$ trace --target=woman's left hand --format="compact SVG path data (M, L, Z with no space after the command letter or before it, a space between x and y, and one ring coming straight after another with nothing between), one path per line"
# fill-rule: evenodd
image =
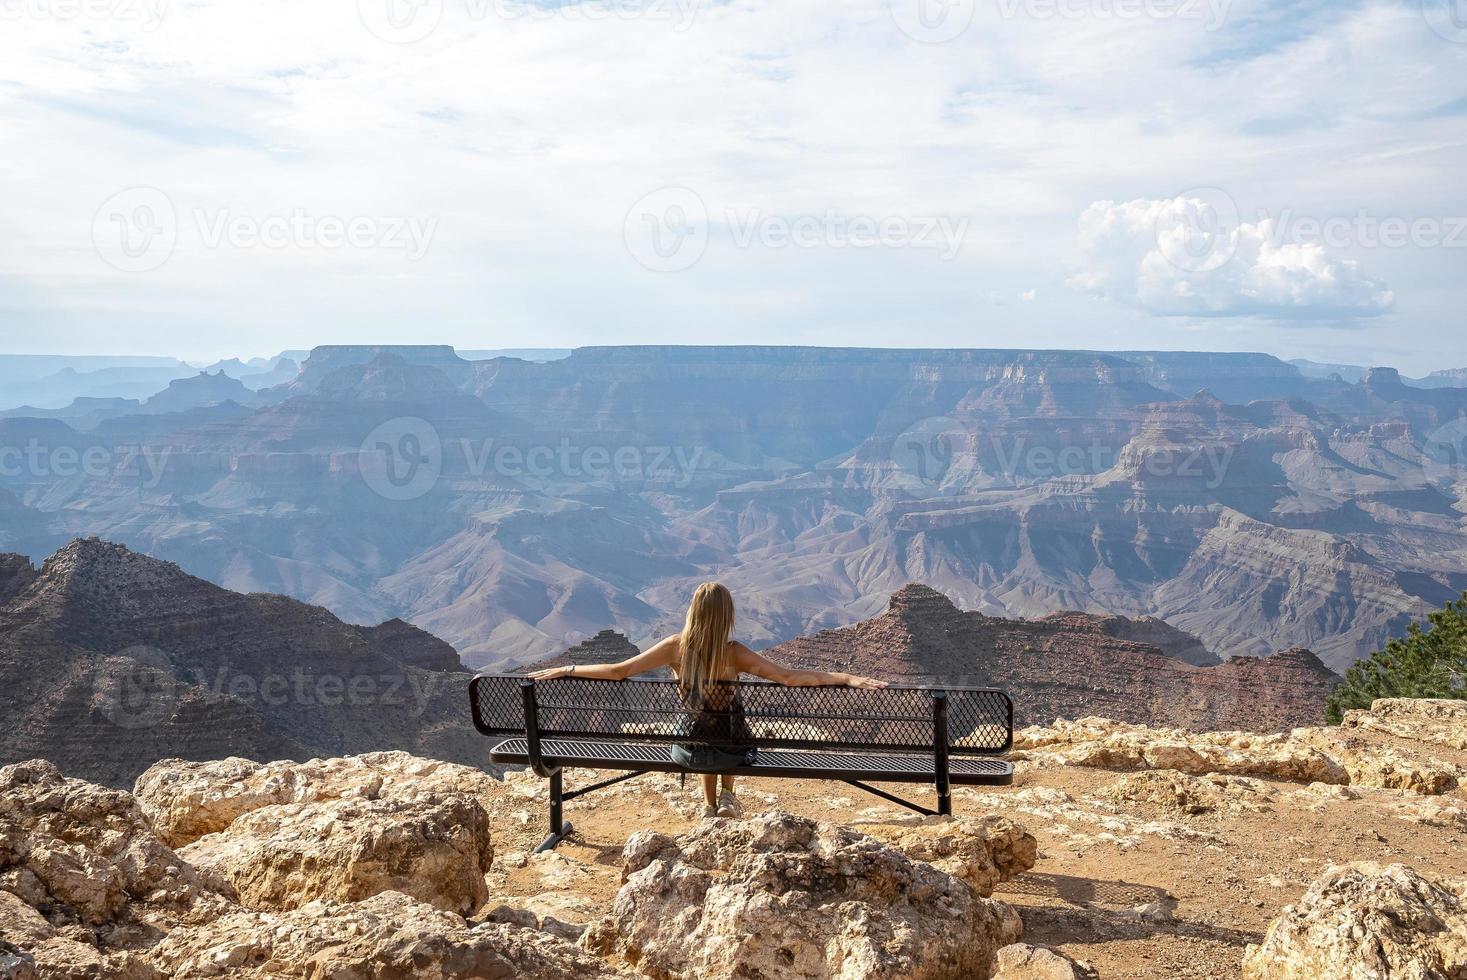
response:
M565 666L542 669L537 671L530 672L527 676L536 681L553 679L561 677L570 676L573 672L573 667Z

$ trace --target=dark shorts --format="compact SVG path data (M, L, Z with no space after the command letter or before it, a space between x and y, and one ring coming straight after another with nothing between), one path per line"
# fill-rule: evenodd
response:
M688 769L705 772L719 772L754 764L757 756L757 749L752 747L744 748L729 746L695 745L674 744L671 748L672 760Z

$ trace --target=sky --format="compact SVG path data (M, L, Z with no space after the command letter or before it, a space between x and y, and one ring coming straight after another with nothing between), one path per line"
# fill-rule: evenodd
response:
M1467 363L1467 0L843 0L839 4L755 0L0 0L0 353L162 354L200 361L336 343L444 343L471 349L633 343L1256 350L1329 362L1393 365L1414 374Z

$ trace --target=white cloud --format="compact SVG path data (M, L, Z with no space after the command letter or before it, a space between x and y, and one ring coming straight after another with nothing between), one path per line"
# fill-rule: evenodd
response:
M1282 319L1345 319L1377 316L1392 308L1396 297L1384 283L1368 277L1357 261L1335 257L1320 243L1287 241L1272 217L1254 223L1238 222L1227 198L1180 197L1167 199L1139 199L1121 203L1100 200L1090 205L1078 219L1082 269L1067 281L1070 286L1156 315L1217 317L1260 316Z
M442 0L442 26L417 44L386 44L364 28L354 0L113 0L118 11L166 12L152 31L132 21L47 17L56 0L17 0L0 8L0 343L77 344L174 353L185 336L202 360L255 336L253 354L315 341L432 335L474 346L687 340L690 303L706 317L705 339L873 344L1151 345L1158 325L1133 302L1104 306L1047 284L1078 260L1073 219L1090 201L1157 197L1206 182L1229 188L1243 205L1347 214L1362 206L1410 217L1459 213L1467 150L1460 117L1435 111L1467 97L1467 46L1443 42L1400 0L1339 4L1303 20L1289 0L1235 0L1221 29L1184 18L1031 17L1053 5L977 4L973 27L949 44L918 44L896 28L887 0L805 5L767 0L698 0L693 21L619 14L644 6L677 11L675 0L522 3L517 0ZM717 236L696 268L661 278L637 265L622 242L628 209L652 190L692 187L711 212L933 218L971 222L959 256L947 263L922 250L733 248ZM374 249L209 249L185 232L166 267L131 277L112 270L92 250L96 207L134 185L164 189L181 215L224 212L261 220L302 210L313 216L439 219L431 253L419 262ZM1283 251L1255 264L1256 295L1297 310L1350 296L1326 256ZM1420 315L1425 292L1460 298L1460 269L1401 249L1416 279L1382 261L1401 294L1401 314ZM1412 325L1437 335L1421 349L1467 352L1448 301ZM1004 319L972 327L994 295L1009 300ZM1045 303L1013 302L1017 284L1040 283ZM1103 284L1121 297L1123 276L1111 269Z

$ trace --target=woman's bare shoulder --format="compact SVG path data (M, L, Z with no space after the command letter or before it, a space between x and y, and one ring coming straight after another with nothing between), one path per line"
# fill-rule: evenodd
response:
M757 659L757 654L743 642L736 640L729 641L729 649L734 658L735 662L743 662L752 659Z

